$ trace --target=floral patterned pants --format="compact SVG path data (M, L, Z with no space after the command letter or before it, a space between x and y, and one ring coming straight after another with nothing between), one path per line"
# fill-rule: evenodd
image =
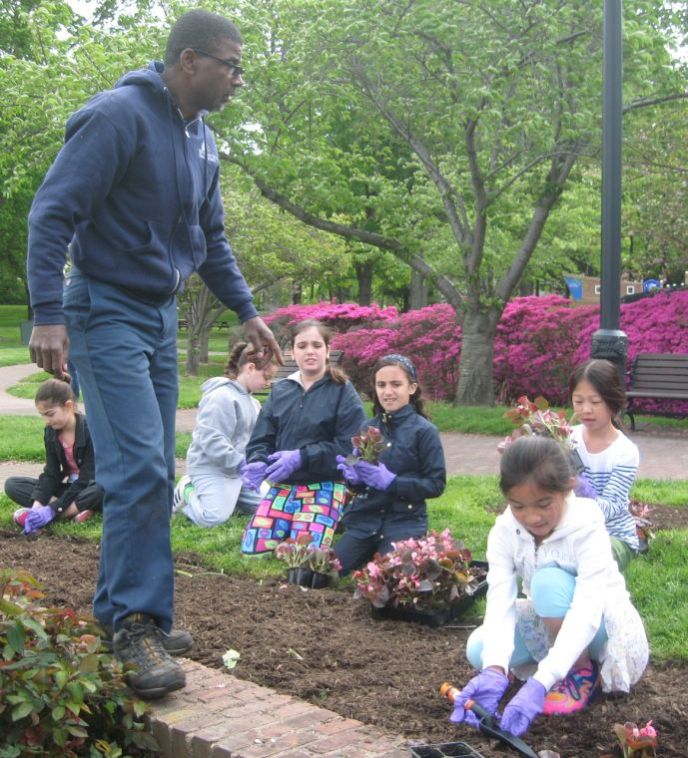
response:
M257 555L272 552L280 542L290 537L295 538L303 532L310 533L315 546L330 546L345 503L347 492L345 485L340 482L325 481L300 485L281 484L273 485L264 497L245 529L242 541L242 553L246 555Z

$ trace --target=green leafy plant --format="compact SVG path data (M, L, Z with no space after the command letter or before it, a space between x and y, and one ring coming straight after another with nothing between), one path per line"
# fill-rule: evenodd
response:
M68 608L47 608L40 604L44 596L36 580L24 572L2 571L0 575L0 758L13 758L33 755L48 756L109 756L113 758L148 755L158 750L157 744L144 723L146 704L134 698L124 682L122 668L111 656L101 652L101 643L96 625Z
M420 610L429 610L450 605L464 595L474 595L486 573L471 566L472 555L462 542L453 538L448 528L440 533L434 531L419 539L411 539L394 543L394 549L383 555L378 554L362 569L354 572L353 577L356 586L355 597L369 600L373 607L379 608L400 606Z
M371 426L357 435L353 436L351 440L354 448L358 450L358 455L352 455L347 458L348 465L354 465L357 460L363 460L375 464L379 462L380 457L385 445L383 436L380 430L376 427Z
M312 544L312 537L310 533L304 531L295 538L288 538L282 542L275 548L274 557L286 564L288 568L303 568L315 572L337 576L341 565L331 547L319 546Z

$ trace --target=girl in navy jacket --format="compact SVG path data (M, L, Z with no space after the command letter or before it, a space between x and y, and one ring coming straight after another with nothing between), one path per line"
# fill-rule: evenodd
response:
M102 508L103 490L94 480L95 474L94 450L85 417L76 411L73 391L68 383L55 379L50 379L40 385L35 398L36 408L46 423L44 435L46 461L44 469L38 478L26 477L9 477L5 484L5 493L21 507L16 511L12 519L28 533L32 533L56 519L73 519L78 522L86 521L94 512Z
M437 429L425 416L415 367L409 358L392 353L379 360L373 370L373 389L375 418L367 422L367 427L376 427L383 433L384 445L379 463L375 464L360 460L351 466L343 456L337 456L338 467L356 494L343 519L345 533L334 548L342 566L342 575L362 566L378 552L383 554L391 550L394 542L424 536L428 527L426 499L439 496L446 486L446 471L443 451Z
M284 539L309 531L315 546L330 546L348 492L336 465L336 456L351 450L351 437L359 432L365 421L365 413L358 393L342 372L328 365L330 332L319 321L309 320L300 323L293 330L292 351L299 370L276 384L261 411L246 451L244 484L256 490L266 481L268 489L244 533L241 552L250 556L270 552Z

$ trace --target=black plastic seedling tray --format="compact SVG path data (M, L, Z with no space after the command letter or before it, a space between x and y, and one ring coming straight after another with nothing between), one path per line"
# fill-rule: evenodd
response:
M485 758L483 756L464 742L447 742L449 743L415 745L410 748L410 753L413 758Z

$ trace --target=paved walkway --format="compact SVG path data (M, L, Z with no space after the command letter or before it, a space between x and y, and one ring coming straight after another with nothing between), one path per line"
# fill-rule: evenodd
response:
M679 480L688 479L688 436L650 434L642 432L642 419L638 431L629 434L640 450L639 478ZM465 474L471 475L498 474L499 458L496 450L497 438L483 435L455 433L442 433L441 437L449 475ZM32 415L36 413L33 400L17 398L6 393L6 389L37 370L32 363L9 367L0 367L0 415ZM17 475L36 476L42 467L38 464L11 462L0 462L0 487L8 476ZM193 431L196 415L196 409L177 411L177 431ZM184 472L184 460L177 460L177 474Z

